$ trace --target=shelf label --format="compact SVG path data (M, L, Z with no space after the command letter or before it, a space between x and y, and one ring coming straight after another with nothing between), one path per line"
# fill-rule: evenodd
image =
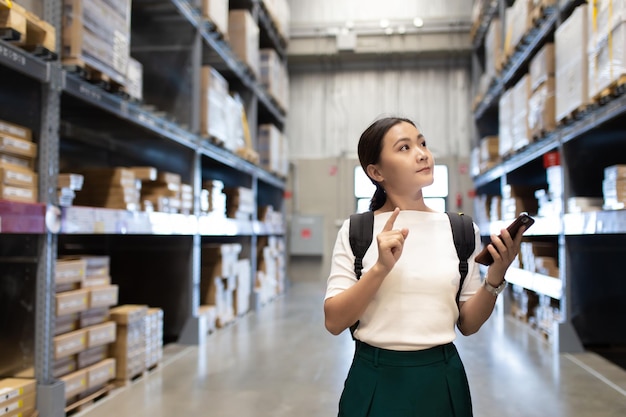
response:
M0 56L1 56L7 59L12 62L20 65L25 67L27 62L26 57L22 54L0 45Z

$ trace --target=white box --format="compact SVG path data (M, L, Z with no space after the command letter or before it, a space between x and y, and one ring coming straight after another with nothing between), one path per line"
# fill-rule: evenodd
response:
M556 29L555 36L556 87L556 120L561 121L583 106L587 105L589 101L588 78L587 40L588 34L587 5L583 4L575 9L571 16Z

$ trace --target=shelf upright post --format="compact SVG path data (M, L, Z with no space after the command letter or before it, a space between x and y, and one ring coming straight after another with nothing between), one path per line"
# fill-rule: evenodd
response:
M200 293L201 237L198 230L192 235L192 251L189 258L191 275L188 279L188 296L189 303L186 307L186 321L179 339L179 343L190 345L200 345L204 344L207 332L205 327L201 325L201 321L199 317ZM192 83L192 90L191 99L194 104L200 103L201 97L201 76L203 39L200 32L196 27L191 59ZM198 137L196 148L193 154L193 160L191 166L191 183L193 187L194 203L194 210L193 214L198 220L200 212L199 208L202 179L202 158L200 150L201 145ZM192 132L198 134L200 130L200 105L191 105L192 113L190 123Z
M37 408L43 417L65 417L65 383L54 379L52 375L53 348L52 344L55 321L54 275L57 253L57 236L49 231L40 237L39 245L36 290L35 334L35 375L37 382ZM39 149L39 193L40 201L50 206L57 203L56 189L59 167L59 136L61 81L62 72L59 59L48 63L50 72L49 82L42 85L41 122ZM57 33L56 40L56 50L60 52L62 1L58 0L44 1L44 19L54 27Z
M584 352L584 347L571 321L571 284L568 279L572 276L569 272L570 261L567 248L568 243L565 234L565 216L566 201L572 194L572 190L570 178L567 174L569 171L567 158L560 158L561 170L561 178L563 186L561 225L560 232L558 237L559 263L560 274L562 289L562 293L559 305L560 309L561 319L555 323L553 330L555 337L553 345L554 351L558 353L580 353ZM564 154L562 139L558 150L562 156Z

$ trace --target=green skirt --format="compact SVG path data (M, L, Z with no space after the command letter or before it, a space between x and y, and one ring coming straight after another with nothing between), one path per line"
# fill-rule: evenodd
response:
M338 417L472 417L471 398L466 374L461 360L455 347L452 343L420 351L395 351L377 348L358 341L352 365L348 374L340 401Z

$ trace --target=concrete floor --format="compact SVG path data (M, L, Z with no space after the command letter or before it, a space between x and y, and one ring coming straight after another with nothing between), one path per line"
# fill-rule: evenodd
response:
M324 293L324 284L294 284L287 293L258 311L239 319L236 323L209 336L205 345L198 347L167 345L164 364L152 373L129 386L115 391L77 415L89 417L157 417L192 416L229 417L336 417L338 400L353 351L353 344L347 331L337 338L326 332L323 326L322 301ZM496 314L485 325L478 334L468 337L460 336L456 343L465 364L471 385L475 416L540 417L626 417L626 372L594 353L554 355L548 344L528 330L525 325Z

